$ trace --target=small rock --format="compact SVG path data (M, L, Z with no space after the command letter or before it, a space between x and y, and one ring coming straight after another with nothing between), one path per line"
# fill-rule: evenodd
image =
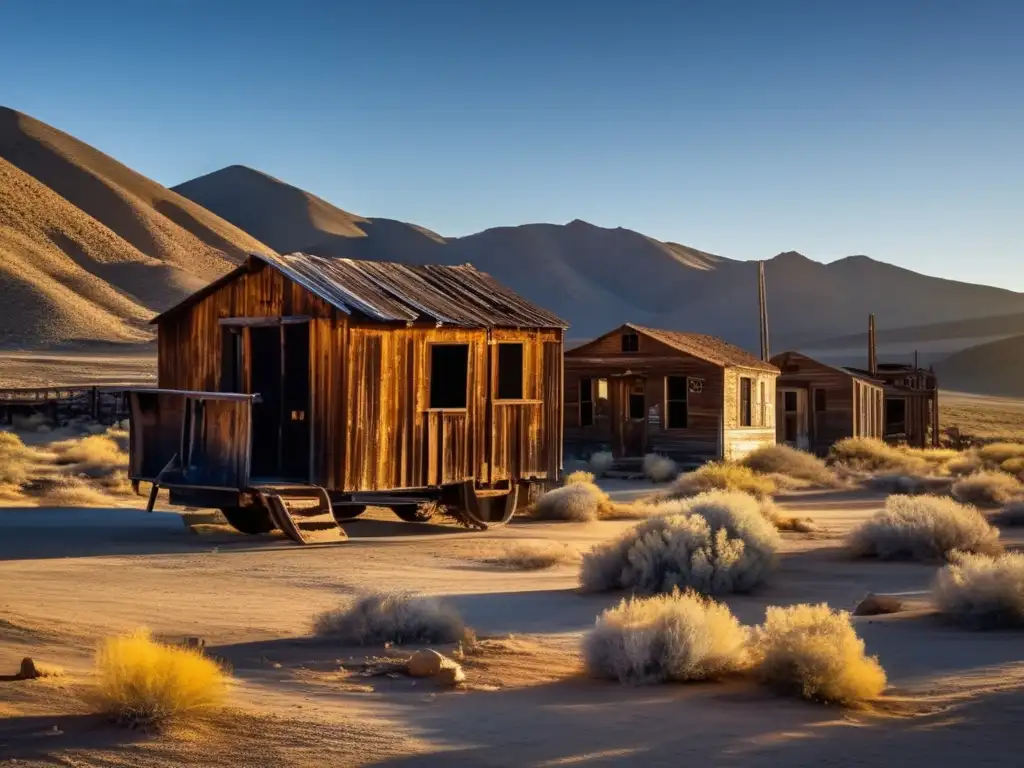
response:
M431 649L424 649L416 651L406 664L406 669L408 674L413 677L427 677L437 675L441 670L446 660L443 655Z
M33 660L29 657L26 657L22 659L19 671L17 677L22 680L30 680L42 677L42 675L36 667Z
M890 614L900 612L903 608L902 601L895 597L868 593L854 609L853 615L858 616L869 616Z

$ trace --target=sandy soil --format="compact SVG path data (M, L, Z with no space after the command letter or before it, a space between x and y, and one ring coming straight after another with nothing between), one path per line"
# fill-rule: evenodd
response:
M129 510L0 510L0 671L14 670L24 654L66 668L68 677L29 683L0 683L0 758L16 758L20 765L508 765L645 764L780 765L1019 764L1012 734L1024 710L1024 644L1020 633L973 633L945 626L931 613L923 596L936 567L849 560L842 548L842 533L881 506L882 498L846 492L796 495L781 499L783 506L824 526L817 535L786 534L780 571L769 587L727 601L743 622L759 622L767 605L822 601L849 609L868 591L906 594L911 610L891 617L855 619L858 631L886 668L892 685L879 712L856 712L774 697L746 683L630 688L580 678L576 650L581 635L619 595L584 596L576 592L576 570L570 565L537 572L514 572L479 563L480 553L513 539L551 539L584 549L630 526L627 521L580 524L520 522L483 535L434 524L402 524L382 513L347 524L348 543L299 548L272 537L189 533L176 513ZM74 696L78 678L89 670L91 650L102 635L143 625L166 637L203 636L212 652L232 663L237 681L230 712L187 729L153 737L124 731L97 722ZM481 636L514 637L467 661L469 690L442 691L420 682L351 676L340 665L367 653L310 640L310 619L358 590L376 587L445 595ZM649 484L608 483L614 497L623 501L651 489Z
M948 391L941 391L940 396L940 421L943 428L957 426L963 434L986 439L1009 439L1024 440L1024 399L1020 398L998 397Z
M152 348L134 347L124 350L101 346L89 352L68 351L50 352L0 351L0 388L41 387L57 384L68 386L84 384L117 385L123 384L140 385L156 384L156 357Z

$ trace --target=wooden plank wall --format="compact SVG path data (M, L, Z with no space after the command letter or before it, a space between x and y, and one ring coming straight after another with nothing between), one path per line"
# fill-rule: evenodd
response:
M347 394L353 428L347 431L346 461L330 478L331 486L347 490L375 490L413 488L472 479L487 484L516 479L548 477L548 464L560 453L558 430L545 430L545 390L557 390L560 369L544 365L545 343L553 345L561 355L560 331L495 331L489 345L487 331L431 327L390 328L359 325L349 328ZM430 411L429 406L430 345L440 343L469 343L469 396L466 410ZM517 401L493 401L497 386L497 367L488 375L488 366L496 366L496 346L499 341L524 343L524 399Z
M353 320L273 269L263 266L238 278L161 323L158 336L158 384L164 388L219 391L222 349L220 317L310 316L310 362L312 441L312 481L333 490L362 491L413 488L473 478L484 484L512 477L544 479L561 464L561 433L546 425L562 421L562 330L495 330L492 340L524 342L524 400L494 406L503 412L490 430L489 406L497 384L487 373L491 358L487 331L419 325L373 323ZM428 414L430 343L470 343L469 396L466 410ZM554 403L544 403L551 392L559 395Z
M218 391L221 367L222 341L219 319L229 317L276 317L294 315L336 319L340 314L333 307L275 270L264 265L253 272L243 274L189 307L161 322L158 329L158 387L165 388L210 391Z
M821 455L826 454L834 443L839 440L861 434L854 416L854 385L855 377L841 370L797 353L787 352L773 358L772 362L783 371L776 381L776 388L807 389L808 427L811 451ZM814 390L824 389L826 410L822 413L815 411Z
M680 351L644 335L639 335L639 351L630 353L621 352L621 334L610 334L580 348L567 352L565 360L565 441L568 451L585 453L608 446L618 455L617 433L612 422L613 408L610 402L605 414L595 411L595 424L585 427L579 426L581 378L608 379L628 373L644 377L646 406L658 408L655 421L648 420L646 450L681 457L719 457L723 450L723 437L725 429L760 429L755 438L763 442L763 429L774 430L774 374L757 370L724 368ZM682 376L702 380L702 392L688 394L688 425L686 429L669 429L667 425L667 397L666 380L667 376ZM752 377L753 409L753 427L738 428L739 412L738 378L741 374ZM760 382L765 384L765 407L760 402ZM609 394L615 393L610 381Z

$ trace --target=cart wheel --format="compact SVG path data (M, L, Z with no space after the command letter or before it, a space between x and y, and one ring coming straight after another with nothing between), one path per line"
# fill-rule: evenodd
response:
M333 508L333 514L336 521L341 522L356 519L366 511L367 505L335 505Z
M274 530L275 526L267 509L262 506L251 506L247 507L235 507L221 508L221 512L233 528L242 533L253 535L268 533Z
M434 517L437 511L436 505L430 503L420 505L414 504L405 504L393 506L391 509L400 519L406 522L428 522Z

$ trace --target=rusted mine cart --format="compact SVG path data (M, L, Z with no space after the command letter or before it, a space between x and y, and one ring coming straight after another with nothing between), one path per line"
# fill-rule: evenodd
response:
M220 508L233 527L248 534L280 529L297 543L306 543L308 531L356 518L370 505L389 507L403 520L424 521L440 506L469 525L481 528L506 523L518 506L545 484L556 481L561 467L563 382L562 365L564 321L530 303L471 266L414 266L294 254L255 257L158 317L159 388L131 390L131 478L169 488L172 503Z

